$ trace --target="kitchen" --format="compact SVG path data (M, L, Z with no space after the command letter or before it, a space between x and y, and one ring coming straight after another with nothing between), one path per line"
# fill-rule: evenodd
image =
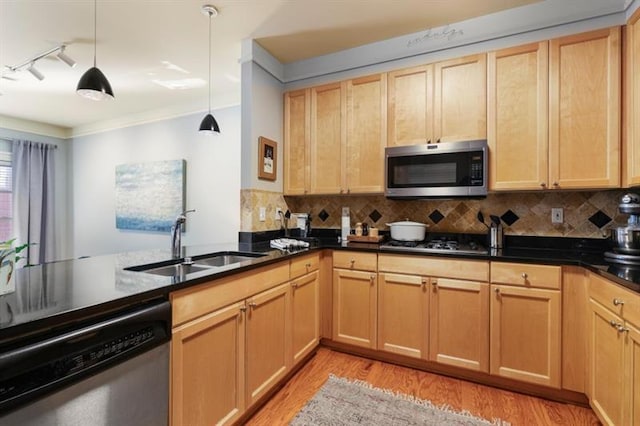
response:
M285 85L271 76L280 73L276 68L266 72L270 62L263 49L257 44L245 45L245 55L253 59L242 64L242 83L252 101L221 115L227 122L216 116L222 127L240 113L243 129L240 133L240 117L235 118L235 140L242 139L242 151L235 143L235 157L232 151L225 157L215 148L201 146L201 141L195 142L197 151L187 159L189 174L187 193L188 208L195 207L198 211L190 216L183 242L188 245L237 240L237 230L249 234L280 229L280 223L275 218L275 207L294 212L312 211L314 228L338 228L343 205L351 208L353 222L369 222L384 227L384 223L410 218L431 224L431 230L438 232L457 231L480 233L487 231L475 218L478 210L510 219L507 234L601 238L603 229L588 219L601 223L602 214L609 218L607 224L623 225L627 217L618 213L617 206L623 191L603 191L579 192L492 193L484 200L432 201L393 201L379 195L338 196L340 189L312 197L283 197L283 178L287 180L287 171L279 167L275 182L256 179L257 143L259 136L266 136L280 144L277 153L277 164L287 166L283 156L285 135L282 126L285 108L272 108L282 104L282 91L295 90L380 72L386 72L521 44L625 23L622 13L549 30L543 35L533 33L525 37L505 38L499 41L480 43L368 67L361 64L359 69L333 73L328 76L303 79ZM151 124L78 137L73 140L74 180L72 184L73 214L74 244L70 257L110 253L127 250L163 247L168 243L166 235L141 235L114 230L112 201L113 187L112 175L114 166L129 159L121 154L135 152L140 156L131 160L153 159L148 156L150 151L159 159L180 157L179 149L171 146L172 136L165 134L183 135L188 128L195 128L201 117L197 115L180 119L177 128L155 127ZM222 160L217 170L226 170L223 158L236 158L252 167L242 167L235 192L229 185L222 185L230 192L219 195L221 199L240 199L239 205L224 207L236 212L226 212L223 220L217 221L218 205L206 196L207 190L192 184L201 176L190 174L192 170L210 180L207 167L193 162L202 157ZM309 74L305 67L316 69L315 73L327 73L334 64L298 63L299 75ZM548 213L551 207L564 207L565 220L562 225L551 225ZM424 47L429 38L414 36L401 41L412 48ZM392 54L407 55L406 51L389 41ZM212 221L224 224L214 231L204 225ZM367 63L368 58L349 55L356 61ZM265 207L265 221L260 221L260 207ZM215 176L216 181L228 182L228 176ZM132 150L131 139L143 141ZM92 176L96 179L75 179L80 176ZM474 34L469 28L460 26L469 34ZM219 232L229 232L218 240ZM104 194L104 198L96 199L97 194ZM469 41L458 39L463 45Z

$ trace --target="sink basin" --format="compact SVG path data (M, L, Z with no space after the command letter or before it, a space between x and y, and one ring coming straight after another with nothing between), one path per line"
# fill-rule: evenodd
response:
M225 251L202 255L194 256L191 264L185 264L183 259L176 259L167 261L129 267L124 269L129 271L140 272L163 276L184 276L188 274L205 271L205 270L214 271L216 267L228 266L245 261L252 260L266 255L261 253Z
M266 255L261 253L241 252L218 252L210 255L198 256L194 257L193 260L196 265L203 265L217 267L225 266L245 261L249 261Z

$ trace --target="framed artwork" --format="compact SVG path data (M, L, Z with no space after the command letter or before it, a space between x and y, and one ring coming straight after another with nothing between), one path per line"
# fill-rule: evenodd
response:
M258 173L258 177L259 179L275 181L277 177L277 142L263 137L259 137Z
M164 232L170 232L172 224L180 213L185 210L185 160L172 160L168 161L161 161L116 165L115 200L116 228L126 230Z

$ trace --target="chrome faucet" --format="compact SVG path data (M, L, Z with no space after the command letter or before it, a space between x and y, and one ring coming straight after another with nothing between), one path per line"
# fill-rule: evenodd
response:
M171 229L172 236L171 241L171 250L172 258L176 259L181 257L181 236L182 226L186 221L186 214L191 212L195 212L197 210L193 209L191 210L187 210L181 213L176 219Z

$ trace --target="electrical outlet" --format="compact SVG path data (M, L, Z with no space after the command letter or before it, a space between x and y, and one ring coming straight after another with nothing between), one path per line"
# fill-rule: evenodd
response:
M280 215L282 211L282 209L278 207L276 207L275 212L275 220L281 220L281 216Z
M264 207L260 207L259 210L259 221L263 222L266 221L266 208Z
M552 208L551 211L551 219L552 223L556 224L560 224L563 223L563 208Z

